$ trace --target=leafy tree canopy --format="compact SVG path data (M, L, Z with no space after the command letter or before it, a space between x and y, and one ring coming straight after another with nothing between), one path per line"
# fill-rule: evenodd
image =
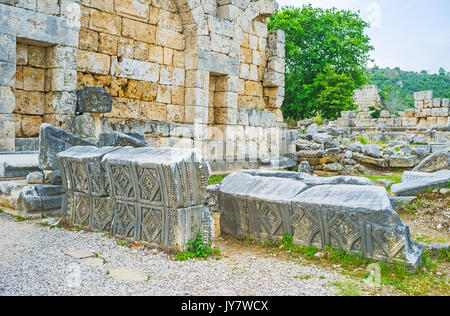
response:
M369 43L370 39L363 32L370 25L361 18L358 13L345 10L313 8L310 4L300 8L284 7L269 20L269 30L284 30L286 34L286 92L285 99L282 109L286 117L297 119L314 116L320 114L327 118L333 119L337 113L350 107L347 93L337 93L338 88L359 88L368 82L364 68L369 58L369 53L373 48ZM332 106L329 99L332 95L337 98ZM321 108L326 103L329 109Z

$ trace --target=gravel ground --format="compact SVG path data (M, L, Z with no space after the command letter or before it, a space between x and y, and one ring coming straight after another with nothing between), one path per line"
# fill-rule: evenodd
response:
M344 278L338 273L322 268L285 261L275 258L266 258L243 251L237 255L233 255L217 260L193 260L185 262L174 261L166 254L155 249L118 246L116 241L103 234L44 227L37 225L37 221L18 222L9 215L0 214L0 296L5 295L204 295L208 296L219 295L293 295L297 296L308 295L333 295L337 289L326 284ZM143 282L115 281L106 273L112 268L127 267L137 269L149 275L149 279ZM66 254L76 249L85 249L97 253L108 262L94 269L85 265L85 259L75 259Z

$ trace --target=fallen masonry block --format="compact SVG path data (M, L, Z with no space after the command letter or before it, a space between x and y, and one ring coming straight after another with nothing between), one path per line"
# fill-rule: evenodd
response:
M423 160L413 169L413 171L422 172L432 172L444 169L448 169L449 168L450 146L445 149L434 153Z
M410 155L406 156L391 156L389 159L389 166L392 168L409 168L414 167L416 163L416 159L414 155Z
M402 182L406 182L420 180L426 180L430 179L434 177L447 176L450 180L450 170L439 170L441 171L433 172L434 173L423 172L405 171L402 176L401 181Z
M7 178L26 177L30 172L39 171L38 160L38 152L6 152L0 153L0 178Z
M432 174L428 177L422 177L416 180L408 180L404 182L402 177L402 183L395 184L391 187L391 191L394 195L399 196L410 196L415 195L418 193L433 189L445 188L449 184L450 180L449 170L443 170L443 171Z
M313 245L320 248L330 245L352 253L359 254L366 258L391 262L401 262L414 269L421 263L422 248L411 240L408 226L404 225L391 206L391 202L385 188L372 185L328 184L315 185L310 188L300 179L294 178L291 172L284 176L278 176L274 173L270 176L246 172L237 172L225 178L220 185L218 196L221 213L221 234L240 239L251 237L264 240L281 240L285 234L292 235L294 243L303 246Z
M124 147L128 146L135 147L149 147L149 145L142 139L126 134L119 132L110 132L106 133L102 133L99 135L99 139L98 143L99 147L112 146L120 146Z
M60 215L64 197L64 189L62 185L34 184L27 184L25 180L16 180L12 181L6 181L0 182L0 208L3 208L13 214L24 216L39 216L44 215L49 216L56 215Z
M291 158L285 157L281 157L277 158L269 158L263 159L262 158L261 163L263 166L267 166L274 167L288 169L293 169L296 165L296 164Z
M45 123L40 126L40 136L39 165L40 169L45 170L54 170L58 169L58 166L56 156L58 153L63 151L71 147L76 146L96 146L95 144L85 140L61 129Z
M197 151L187 149L161 148L104 147L80 146L71 148L58 154L60 170L64 185L67 190L65 203L66 217L71 223L93 231L103 231L122 238L141 241L150 245L168 249L185 250L186 243L194 238L198 231L202 231L205 240L212 240L214 233L214 224L209 210L203 205L206 200L206 187L210 172L209 166Z

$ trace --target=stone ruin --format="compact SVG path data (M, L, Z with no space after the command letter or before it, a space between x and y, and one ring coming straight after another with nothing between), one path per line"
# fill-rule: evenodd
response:
M406 111L398 119L386 113L378 121L365 118L355 112L344 112L341 119L320 127L307 120L298 123L304 134L286 128L280 109L284 98L284 33L267 31L267 20L278 6L274 0L219 1L213 0L93 1L20 1L0 0L0 151L10 152L1 155L0 178L21 177L11 181L0 181L0 206L15 214L30 216L64 216L70 224L167 249L183 250L200 228L207 240L213 240L214 227L210 211L220 212L222 233L237 238L248 236L278 241L283 234L293 234L296 244L323 247L328 244L378 260L403 262L414 268L420 263L421 248L411 241L408 229L393 211L398 198L407 198L418 184L408 180L393 189L399 196L389 197L384 188L376 187L367 179L339 175L359 174L362 165L382 168L407 167L432 172L436 161L443 163L448 154L440 152L448 147L448 100L435 101L429 94L417 94L416 111ZM321 178L302 173L240 171L227 177L222 184L205 191L210 172L232 171L244 168L293 169L300 162L302 171L336 177ZM442 172L431 176L415 173L427 188L441 187L449 175ZM366 132L375 141L393 142L389 149L350 143ZM378 102L372 89L366 89L357 100L369 106Z
M101 133L112 132L139 134L153 147L197 148L215 171L223 171L258 165L259 159L276 158L284 154L285 125L280 108L284 100L285 35L280 31L270 33L267 29L267 18L272 15L278 6L275 0L253 0L225 1L209 0L193 1L187 0L117 1L79 0L50 1L46 0L0 0L0 152L23 151L38 151L40 126L44 122L93 142ZM110 96L77 92L93 87L104 88ZM110 105L98 109L99 104Z
M76 146L58 154L59 167L66 192L63 209L65 210L64 215L70 224L92 231L108 232L114 236L138 241L165 249L184 250L187 242L193 239L200 229L206 241L212 240L214 233L214 223L209 211L203 204L206 198L206 187L210 172L208 163L203 160L198 152L189 149L157 148L106 147Z
M252 237L261 240L280 241L285 234L292 235L294 244L305 246L315 246L323 249L327 244L367 258L391 262L401 262L413 269L421 264L422 248L411 240L408 226L404 225L392 207L388 194L384 188L376 186L368 179L355 177L320 178L292 172L272 172L251 170L237 172L225 178L221 184L211 188L210 194L215 195L217 200L217 208L221 213L220 222L221 235L241 239Z
M417 171L432 172L450 168L450 119L448 115L449 99L433 99L433 91L415 92L416 108L401 112L399 118L383 110L379 119L367 118L361 118L361 112L353 111L343 111L338 119L321 126L314 124L312 118L297 122L299 131L288 145L289 152L285 155L299 164L299 171L314 173L320 176L357 175L374 170L389 170L404 169ZM295 133L296 129L290 132Z
M354 92L353 98L356 105L358 105L359 112L358 113L358 118L366 118L370 117L370 108L372 107L378 109L382 107L382 103L378 87L375 85L366 85L362 89L356 90Z

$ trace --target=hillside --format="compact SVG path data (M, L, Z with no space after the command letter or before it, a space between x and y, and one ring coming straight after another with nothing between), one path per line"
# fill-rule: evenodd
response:
M383 69L376 67L374 68L368 69L370 85L371 84L377 85L382 92L382 96L384 96L388 109L396 111L406 108L414 107L414 100L413 93L417 91L433 90L435 98L450 98L450 73L443 70L438 74L428 74L424 72L402 71L398 67L394 69L386 68Z

